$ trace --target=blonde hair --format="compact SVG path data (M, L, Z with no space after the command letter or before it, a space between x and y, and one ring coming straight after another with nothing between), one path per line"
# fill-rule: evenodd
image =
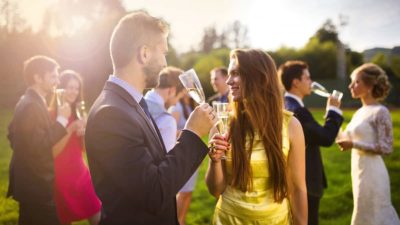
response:
M378 100L382 100L386 98L391 88L391 85L389 81L388 77L383 69L377 65L372 63L366 63L355 69L354 73L359 74L361 74L361 79L367 86L372 87L372 97L373 97Z
M146 11L140 10L129 14L120 19L113 32L110 43L110 52L112 61L114 68L122 68L128 64L131 60L134 54L141 46L146 44L151 45L155 43L155 38L160 37L160 35L167 36L169 31L169 25L163 19L154 17L150 15Z

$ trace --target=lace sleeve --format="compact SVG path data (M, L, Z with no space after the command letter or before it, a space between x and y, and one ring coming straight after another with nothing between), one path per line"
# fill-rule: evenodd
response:
M355 148L361 149L367 151L371 151L380 154L387 155L391 153L392 151L393 140L392 123L391 117L389 112L385 107L377 111L371 124L375 130L377 143L367 143L360 141L354 141L353 144Z

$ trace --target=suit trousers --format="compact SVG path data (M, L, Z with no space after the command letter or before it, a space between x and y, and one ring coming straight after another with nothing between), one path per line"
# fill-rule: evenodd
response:
M19 216L19 220L18 224L21 225L60 225L60 222L57 215L55 204L38 204L20 203Z
M318 225L318 218L319 214L318 213L319 211L320 197L313 196L311 195L307 195L308 201L308 225Z

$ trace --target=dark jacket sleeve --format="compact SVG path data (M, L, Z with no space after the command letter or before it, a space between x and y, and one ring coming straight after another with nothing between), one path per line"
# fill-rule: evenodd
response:
M133 120L123 112L115 108L107 107L98 111L93 117L89 119L86 131L86 144L90 167L95 185L98 183L97 190L102 195L101 191L117 190L123 192L122 196L126 196L129 200L130 204L135 208L145 208L151 213L156 214L166 207L170 206L172 201L179 190L201 163L207 153L207 147L199 137L189 131L183 131L176 146L160 161L156 160L152 153L155 149L149 149L150 145L146 144L143 128L140 125L137 120Z
M297 108L294 112L296 117L301 122L303 129L306 143L309 145L314 145L323 146L327 147L333 144L341 125L343 121L343 117L334 111L330 110L326 116L324 125L322 126L314 119L312 115L307 109L303 108Z
M15 113L13 121L10 125L9 130L9 138L14 150L18 151L22 151L28 156L34 156L43 153L43 150L51 151L53 146L66 134L66 129L62 125L57 122L50 122L38 104L34 103L30 103L22 107Z

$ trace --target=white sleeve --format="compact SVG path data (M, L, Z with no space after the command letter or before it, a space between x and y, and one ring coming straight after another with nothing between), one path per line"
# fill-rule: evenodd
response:
M367 151L372 151L379 154L387 155L392 152L393 141L392 122L391 117L389 111L385 108L381 108L384 110L378 110L371 124L375 131L377 141L374 143L367 143L360 141L354 141L353 144L354 148L355 148Z

